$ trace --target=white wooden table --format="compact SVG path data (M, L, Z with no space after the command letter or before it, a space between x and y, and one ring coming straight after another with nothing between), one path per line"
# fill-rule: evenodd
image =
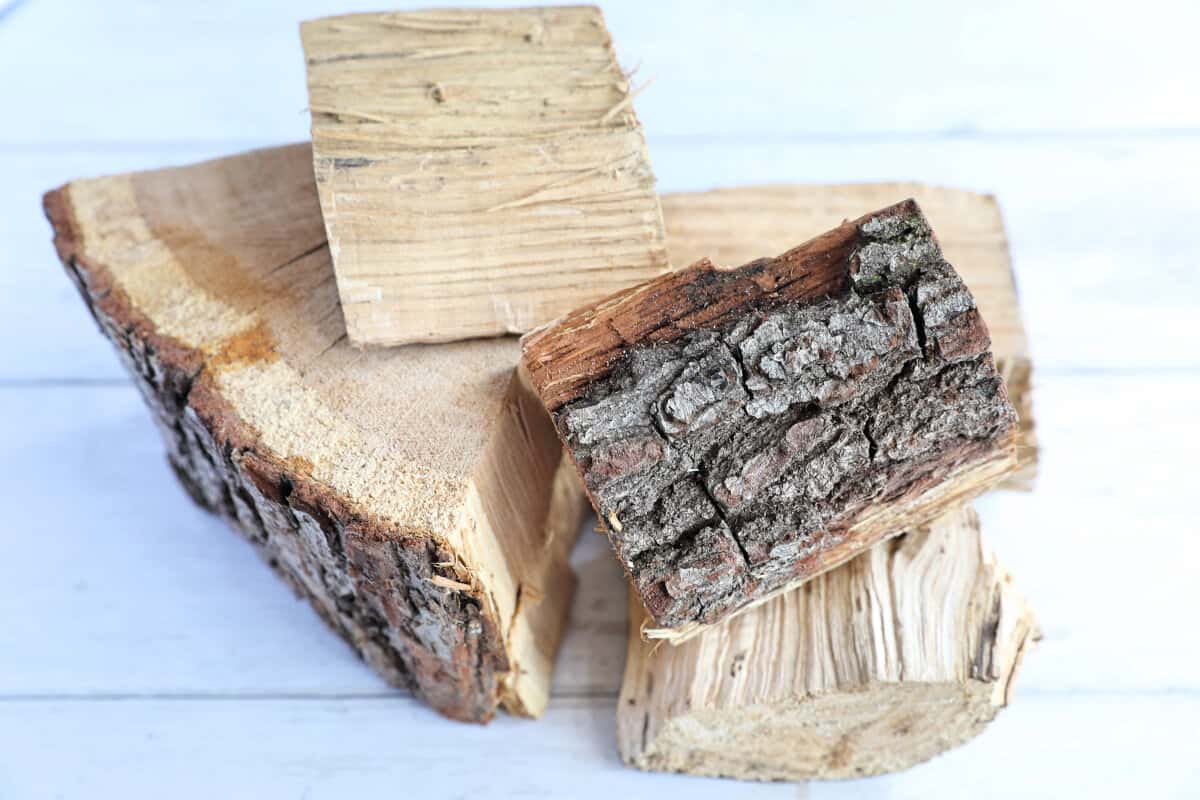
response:
M614 699L625 652L622 580L600 537L585 534L574 559L582 578L549 712L540 723L501 717L486 728L446 722L409 697L389 691L221 523L194 507L174 481L142 403L56 263L39 207L40 192L74 177L181 163L308 136L298 19L356 9L333 2L204 3L0 1L0 506L0 797L601 797L757 795L785 797L1200 797L1200 526L1194 514L1200 441L1200 61L1195 4L1143 2L1109 13L1101 3L1005 3L815 4L614 2L605 7L623 63L656 82L638 100L662 191L762 182L915 179L995 192L1006 214L1037 369L1035 398L1044 458L1037 492L986 497L981 507L988 536L1039 612L1046 637L1019 677L1015 702L980 739L905 774L846 784L756 785L633 772L620 766L614 748Z

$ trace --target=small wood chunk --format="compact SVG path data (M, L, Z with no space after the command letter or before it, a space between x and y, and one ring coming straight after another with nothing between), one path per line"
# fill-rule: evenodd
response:
M574 580L567 559L584 505L547 415L513 370L520 347L512 338L364 352L349 346L341 319L307 144L260 151L191 167L73 182L45 196L59 254L92 313L137 382L162 432L172 467L196 501L226 518L356 651L391 684L410 688L446 716L486 722L499 704L515 713L536 716L544 709Z
M307 60L315 171L349 338L358 345L382 345L453 340L525 332L581 305L662 272L667 268L662 218L642 129L635 115L628 79L619 67L600 11L590 6L500 10L445 10L341 16L304 23L301 33Z
M842 225L778 257L723 271L706 261L627 290L524 337L522 365L549 412L621 560L657 627L651 635L677 640L846 561L855 554L989 488L1016 468L1016 418L990 354L987 329L966 286L946 261L919 206L909 200Z
M671 264L683 266L707 257L719 265L737 265L785 251L797 241L806 240L861 214L862 209L883 207L900 197L913 197L929 219L945 257L955 268L972 294L989 331L993 356L1019 418L1018 447L1019 469L1004 481L1005 488L1031 490L1036 475L1038 450L1032 400L1032 359L1018 304L1018 294L1002 214L994 196L957 189L914 183L868 183L820 185L779 185L727 188L701 192L668 194L661 196Z
M973 739L1010 702L1013 681L1023 654L1038 637L1032 612L992 555L982 547L977 516L963 507L903 537L881 543L848 564L673 648L642 639L638 628L647 621L637 597L631 598L629 649L618 709L618 744L623 761L641 769L760 780L795 780L852 778L902 770Z

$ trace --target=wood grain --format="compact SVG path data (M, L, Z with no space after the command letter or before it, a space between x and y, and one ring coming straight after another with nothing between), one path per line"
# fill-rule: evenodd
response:
M345 339L306 145L255 152L186 168L75 182L45 197L60 255L103 331L113 341L155 415L175 471L197 501L228 519L247 536L273 567L389 682L410 687L447 716L485 722L499 703L515 713L537 716L544 707L573 582L567 559L582 507L547 418L515 377L516 342L504 339L375 353L357 352Z
M847 564L677 647L662 647L641 637L641 626L648 623L635 597L632 601L628 659L618 707L618 742L623 760L642 769L764 780L800 780L860 777L905 769L959 745L978 734L1010 700L1012 682L1023 655L1037 635L1031 610L981 542L977 515L963 507L899 539L881 544Z
M599 9L579 7L505 10L462 10L354 15L317 20L301 26L307 60L315 171L349 338L353 343L382 345L453 340L525 332L579 305L666 270L662 216L641 128L634 113L628 80L617 64Z

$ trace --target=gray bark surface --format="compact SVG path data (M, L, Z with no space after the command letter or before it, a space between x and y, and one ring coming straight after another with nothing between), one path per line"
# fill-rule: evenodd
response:
M848 247L834 246L820 295L799 298L768 294L732 308L709 325L629 343L607 370L554 410L554 418L621 559L655 622L662 627L711 622L802 577L846 539L846 530L865 510L936 483L955 467L987 455L1009 438L1016 420L990 353L987 331L969 292L943 256L921 211L909 201L857 222ZM764 260L728 273L698 272L694 286L707 293L715 281L741 287L746 275L779 274L779 264ZM791 262L815 264L812 253Z

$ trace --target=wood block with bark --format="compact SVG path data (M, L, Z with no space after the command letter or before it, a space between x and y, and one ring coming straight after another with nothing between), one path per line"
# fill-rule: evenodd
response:
M848 222L780 256L722 271L707 261L629 289L524 337L522 367L548 410L619 556L656 626L649 635L677 640L843 563L859 552L982 492L1016 470L1016 418L992 359L987 329L969 292L944 256L920 208L910 200Z
M880 208L902 197L914 197L930 221L945 256L966 283L989 330L993 356L1019 418L1018 445L1019 470L1004 481L1004 487L1031 490L1037 467L1037 443L1032 398L1032 359L1019 308L1017 288L1001 211L993 195L915 183L871 183L861 184L754 186L662 195L662 201L670 262L681 267L707 257L718 265L737 265L785 251L795 242L813 237L870 208Z
M900 770L929 759L974 737L1009 703L1021 657L1038 635L1032 612L981 542L978 520L971 508L960 508L924 527L874 547L847 564L745 614L714 627L676 648L642 640L637 625L645 618L639 601L633 596L627 663L618 709L618 744L623 761L643 769L762 780L847 779Z
M618 64L600 10L588 6L499 10L443 10L339 16L306 23L301 28L307 62L315 171L350 341L368 346L443 341L525 332L576 307L667 270L661 212L641 126L634 114L629 82Z
M196 501L226 518L356 651L391 684L410 688L446 716L485 722L500 704L514 713L537 716L544 708L574 580L567 560L584 504L545 411L514 375L520 347L513 338L365 352L350 347L343 327L307 144L255 152L191 167L73 182L46 195L45 204L60 257L102 330L136 381L165 439L170 464Z

